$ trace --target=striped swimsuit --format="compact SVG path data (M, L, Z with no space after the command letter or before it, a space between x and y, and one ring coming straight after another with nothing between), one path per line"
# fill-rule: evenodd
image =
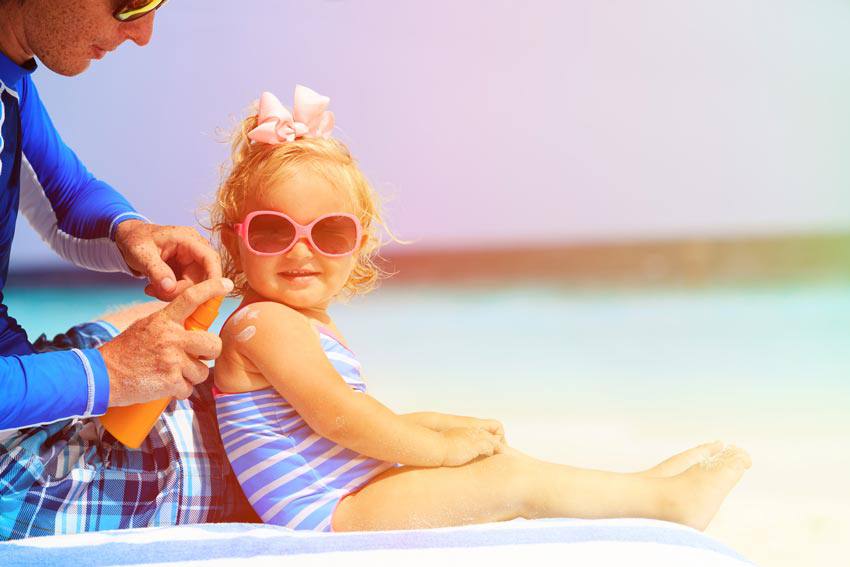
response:
M215 390L216 408L223 445L245 495L264 522L302 530L331 531L331 519L337 504L345 496L357 490L374 477L397 465L361 455L316 434L287 401L272 387L259 390L239 393L225 393ZM345 382L358 392L366 392L366 386L360 375L360 365L354 354L325 329L319 328L321 345L329 360Z

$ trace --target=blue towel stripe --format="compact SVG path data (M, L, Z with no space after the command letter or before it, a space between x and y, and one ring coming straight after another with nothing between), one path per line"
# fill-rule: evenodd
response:
M160 528L145 530L143 542L113 542L94 545L51 547L29 547L16 541L0 544L4 567L36 565L47 567L81 564L97 567L108 565L130 565L146 563L227 559L245 559L257 556L282 556L339 552L361 552L366 561L370 551L401 549L440 549L453 550L447 558L463 558L463 549L512 545L558 544L563 556L568 556L570 545L591 542L609 542L651 544L673 550L677 547L697 549L715 553L727 560L737 560L743 566L752 564L730 548L696 531L656 521L649 525L631 525L613 524L605 520L582 521L570 520L536 520L504 526L479 526L434 530L316 534L306 537L282 527L247 524L224 524L187 527L223 537L196 541L180 538L159 540L151 536ZM118 531L108 533L118 540L128 537ZM639 548L634 559L640 560ZM237 539L224 537L238 535Z

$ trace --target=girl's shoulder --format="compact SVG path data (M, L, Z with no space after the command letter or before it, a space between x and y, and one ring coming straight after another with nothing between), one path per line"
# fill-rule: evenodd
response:
M335 344L326 342L310 317L284 305L268 301L261 301L240 306L231 316L221 329L222 350L216 364L216 386L224 392L241 392L265 388L270 385L288 399L294 388L309 389L327 379L339 379L339 374L331 361L331 356L342 357Z
M246 343L255 337L264 337L276 340L300 338L307 336L318 338L318 332L313 324L311 319L289 306L273 301L257 301L244 304L237 308L227 319L221 329L220 336L224 344L233 343Z
M302 352L321 348L319 337L307 317L286 305L270 301L258 301L241 304L227 319L221 329L222 351L216 362L215 381L219 390L226 392L241 392L267 388L270 383L262 370L276 365L282 360L295 361Z

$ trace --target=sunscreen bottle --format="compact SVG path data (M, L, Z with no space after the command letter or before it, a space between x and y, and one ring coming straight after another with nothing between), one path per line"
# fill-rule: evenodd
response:
M127 447L138 448L149 433L171 400L170 397L143 403L109 408L105 414L99 420L106 430ZM219 296L204 303L184 321L184 328L188 330L208 330L215 320L224 297Z

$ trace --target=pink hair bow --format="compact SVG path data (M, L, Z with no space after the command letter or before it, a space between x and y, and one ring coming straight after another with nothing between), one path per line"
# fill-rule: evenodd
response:
M329 138L334 126L334 114L326 109L331 99L318 93L307 87L298 84L295 89L293 110L292 114L287 110L276 96L268 92L263 92L259 102L258 125L247 134L251 141L269 144L279 144L293 141L298 138L307 137Z

